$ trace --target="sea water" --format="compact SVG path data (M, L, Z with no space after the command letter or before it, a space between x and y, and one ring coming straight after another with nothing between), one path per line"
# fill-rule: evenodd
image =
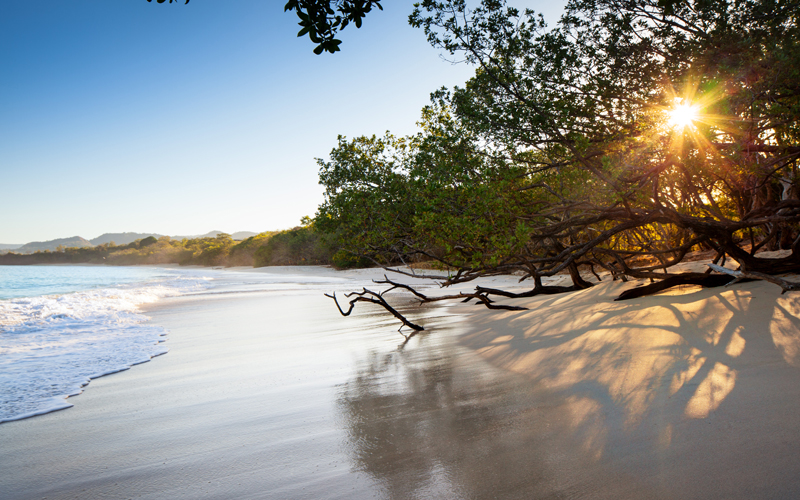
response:
M200 291L210 287L210 271L137 267L85 266L0 266L0 423L29 417L70 407L67 398L79 394L91 379L123 370L167 352L164 342L167 333L162 327L149 323L138 307L165 297Z

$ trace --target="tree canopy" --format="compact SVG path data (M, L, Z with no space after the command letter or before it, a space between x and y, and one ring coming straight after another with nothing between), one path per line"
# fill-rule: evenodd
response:
M570 272L574 289L591 286L580 274L605 269L615 278L649 278L663 285L690 282L711 285L721 280L703 273L677 273L672 270L692 249L713 251L715 263L733 258L744 272L775 274L800 270L800 202L797 170L800 105L799 3L773 0L670 1L647 0L571 0L558 24L550 29L532 10L521 11L500 0L484 0L473 9L463 0L423 0L410 17L411 25L422 28L433 46L476 66L475 76L461 88L437 91L423 113L420 133L409 138L382 137L341 138L328 161L321 161L320 181L327 190L317 217L320 226L340 235L340 243L351 252L384 265L431 259L455 270L445 281L447 285L497 273L517 272L535 282L531 294L548 292L540 278ZM775 258L758 254L764 249L788 251Z
M334 53L340 50L339 45L343 42L335 37L351 23L358 28L362 27L363 19L374 9L383 10L380 0L290 0L285 4L284 12L291 11L295 12L300 21L301 29L298 33L298 37L307 36L316 46L313 51L317 56L325 52ZM171 4L180 0L156 0L158 4L167 2ZM185 0L186 5L191 0Z
M341 40L337 39L336 35L351 23L360 29L364 18L374 7L382 11L381 0L289 0L284 7L284 11L295 11L300 20L298 24L302 27L297 36L301 37L307 35L311 41L317 45L313 52L318 55L324 52L334 53L340 50Z

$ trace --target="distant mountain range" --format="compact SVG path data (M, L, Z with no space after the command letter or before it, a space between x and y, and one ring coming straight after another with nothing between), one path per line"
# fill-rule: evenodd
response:
M122 233L106 233L91 240L87 240L79 236L57 239L41 242L31 242L23 245L15 244L0 244L0 251L5 252L12 251L16 253L32 253L45 250L54 251L61 247L67 248L82 247L90 247L113 242L117 245L125 245L134 242L134 241L152 236L158 238L164 236L156 233L145 233L126 232ZM214 230L202 235L178 236L171 236L171 238L176 240L210 237L215 237L223 231ZM245 231L241 231L230 234L234 240L243 240L259 233Z
M126 245L138 239L143 239L152 236L158 238L164 236L156 233L144 233L127 232L123 233L106 233L91 240L88 240L95 246L108 243L113 242L117 245Z
M90 247L94 246L91 242L79 236L74 236L76 237L56 239L43 242L30 242L14 250L17 253L32 253L36 251L41 251L48 250L53 251L58 249L58 247L70 248L77 247Z
M223 233L222 231L214 230L202 235L178 236L171 236L171 238L179 240L184 239L189 239L211 237L215 237L219 234ZM239 241L246 239L253 236L257 235L258 233L246 231L240 231L233 233L229 233L234 240Z

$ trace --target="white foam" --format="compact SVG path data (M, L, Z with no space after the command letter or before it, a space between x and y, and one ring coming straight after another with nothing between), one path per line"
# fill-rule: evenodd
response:
M91 379L121 371L167 352L164 342L166 331L161 327L147 323L148 318L139 312L139 306L165 297L206 288L207 279L200 277L172 276L157 282L47 296L0 300L0 423L29 417L70 407L67 398L81 393Z

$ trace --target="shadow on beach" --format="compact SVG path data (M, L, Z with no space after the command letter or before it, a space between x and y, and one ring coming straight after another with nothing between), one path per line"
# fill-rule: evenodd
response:
M800 493L800 463L795 452L800 442L800 425L797 418L800 397L800 303L796 295L781 296L776 286L761 281L722 290L692 289L622 302L612 301L626 284L610 283L572 294L536 298L527 302L528 311L477 315L472 318L472 330L462 338L462 343L499 367L524 375L534 385L543 387L567 404L568 435L578 440L589 458L645 480L665 496L676 498L727 498L790 497Z
M354 471L367 473L379 483L390 499L426 498L506 499L585 498L642 498L647 495L634 478L618 474L612 483L604 479L609 472L585 455L580 441L573 438L568 406L543 391L537 391L528 378L493 368L467 349L460 347L446 326L421 335L413 346L382 353L373 351L356 375L341 388L338 404L343 426L347 429L348 452ZM600 483L606 484L601 491L595 487Z
M97 379L69 410L0 425L0 498L100 498L485 499L796 498L800 492L800 413L798 296L781 296L768 283L750 283L736 288L612 302L622 284L612 283L572 294L529 299L529 311L496 313L473 306L472 315L461 315L465 306L418 308L412 300L399 305L428 329L401 348L395 320L378 308L361 308L345 319L321 293L330 284L241 292L238 278L231 286L234 292L178 297L148 311L154 322L169 330L170 354L117 375Z

